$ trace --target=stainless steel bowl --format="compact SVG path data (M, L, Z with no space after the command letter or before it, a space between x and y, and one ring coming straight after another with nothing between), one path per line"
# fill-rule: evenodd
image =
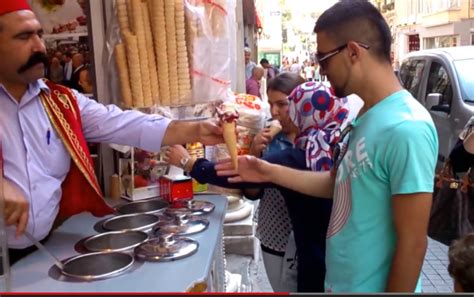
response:
M111 251L120 252L131 252L135 247L148 240L149 238L148 234L142 231L113 231L95 235L88 238L84 241L84 245L87 250L94 252L113 252Z
M134 257L129 254L117 252L97 252L99 253L94 253L79 255L68 259L64 261L64 269L60 272L67 276L78 279L89 281L114 277L119 275L131 268L134 262Z
M113 217L108 219L104 221L102 225L103 229L110 231L142 231L147 232L151 231L156 224L160 221L158 217L154 215L150 214L131 214L127 215L122 215Z
M135 214L139 213L152 214L162 213L169 207L169 203L163 200L159 199L147 199L149 200L144 200L127 203L121 205L116 208L117 211L122 214Z

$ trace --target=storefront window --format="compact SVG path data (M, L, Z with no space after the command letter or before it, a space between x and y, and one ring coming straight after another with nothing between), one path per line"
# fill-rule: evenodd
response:
M458 36L456 35L450 35L448 36L440 36L429 38L425 38L424 41L424 48L427 49L437 48L448 47L455 47L457 46Z
M460 8L461 1L459 0L424 0L423 3L424 12L428 14L430 14L445 10L456 8Z

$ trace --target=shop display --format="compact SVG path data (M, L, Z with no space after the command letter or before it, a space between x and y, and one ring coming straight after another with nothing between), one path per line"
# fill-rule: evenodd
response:
M70 34L87 33L87 20L84 9L82 7L83 1L79 0L75 1L55 0L30 0L30 5L40 21L44 30L46 35L53 34L57 35Z
M168 167L167 164L160 160L160 154L146 151L136 148L132 148L128 154L122 156L119 160L119 167L120 191L122 198L133 201L157 197L160 195L159 188L159 180L162 175L164 175Z

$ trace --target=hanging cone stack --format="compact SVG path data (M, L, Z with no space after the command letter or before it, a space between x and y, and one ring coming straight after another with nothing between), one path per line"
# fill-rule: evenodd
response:
M133 102L133 106L138 108L145 107L144 98L143 94L142 81L140 69L140 64L139 51L137 43L137 38L129 31L123 32L126 48L128 60L128 65L131 89Z
M165 10L166 32L168 61L169 69L168 69L170 93L172 100L175 100L179 98L178 71L178 66L177 59L178 61L177 49L175 15L175 1L171 0L166 0L164 4Z
M185 105L191 103L190 99L191 93L191 84L189 72L188 52L187 51L185 29L185 18L184 7L182 4L182 0L175 0L175 14L176 34L178 61L178 77L179 105Z
M158 76L160 99L160 104L168 107L171 103L169 74L169 69L167 43L167 34L163 30L166 26L164 0L155 0L153 1L149 1L150 9L151 13L152 33L154 44L154 48L157 64L158 62Z
M127 5L126 0L117 0L117 16L119 25L121 32L128 31L126 30L130 31L131 29L129 24L128 9Z
M128 108L135 108L150 107L154 105L169 106L182 106L192 104L192 77L190 70L192 62L193 44L200 34L203 34L201 20L192 12L185 9L185 5L200 6L204 9L205 4L196 0L115 0L117 18L123 43L117 44L115 48L115 61L117 66L123 105ZM225 18L225 10L218 8L211 11L209 17L213 31L220 28L219 18ZM224 0L216 0L220 8Z
M115 48L115 59L119 76L122 97L123 103L126 108L131 108L133 105L133 98L131 89L130 84L130 77L128 71L126 53L125 47L123 43L118 43Z
M153 102L151 88L150 76L148 55L145 34L145 30L144 19L142 11L141 0L131 0L135 33L137 39L137 43L139 52L140 64L140 70L142 82L143 94L145 107L153 106Z
M150 76L151 91L152 99L149 103L160 104L159 97L159 89L158 74L157 65L155 57L153 41L152 33L150 29L151 25L148 6L148 2L142 2L141 5L142 10L143 22L145 30L145 36L146 50L149 64L149 68L148 68Z

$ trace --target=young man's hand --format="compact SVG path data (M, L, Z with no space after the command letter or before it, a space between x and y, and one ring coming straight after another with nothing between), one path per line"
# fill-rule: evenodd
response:
M215 167L218 176L229 176L228 182L256 182L254 183L268 182L269 168L271 164L265 161L249 155L243 156L238 156L238 170L235 170L232 163L230 159L223 160L218 163Z

